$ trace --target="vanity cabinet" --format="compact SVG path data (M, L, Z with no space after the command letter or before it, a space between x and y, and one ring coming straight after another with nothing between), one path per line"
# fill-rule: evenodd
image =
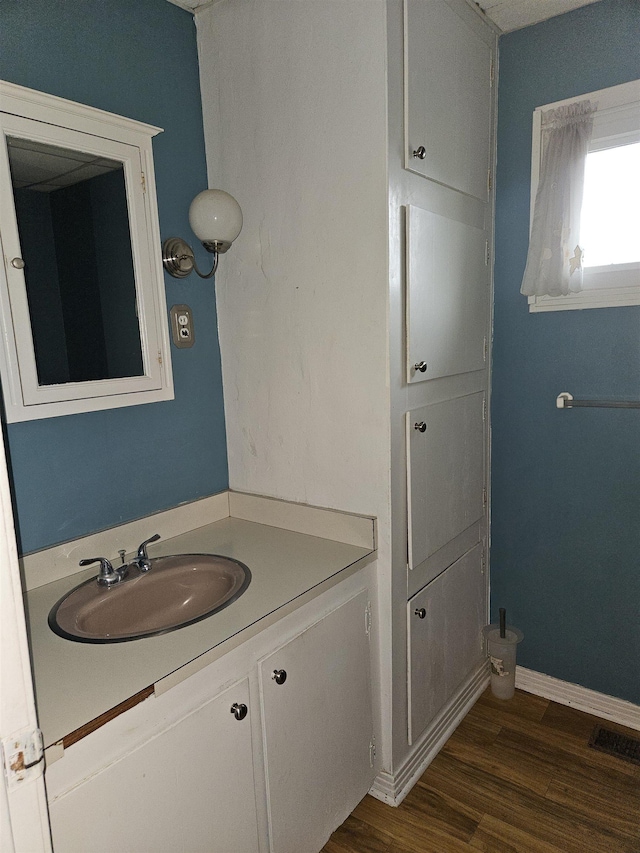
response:
M368 791L375 774L371 687L369 594L354 575L163 693L159 692L71 746L61 759L48 767L46 778L55 853L113 853L120 850L147 853L316 853Z
M117 851L172 853L179 851L210 853L259 853L250 714L239 720L231 711L232 706L249 709L249 680L245 678L207 701L121 758L83 781L67 793L49 804L55 853L113 853Z
M263 718L266 778L268 797L271 853L318 853L326 840L327 821L336 827L345 820L356 803L365 796L374 778L373 733L369 653L368 596L362 592L265 658L259 663L260 695Z

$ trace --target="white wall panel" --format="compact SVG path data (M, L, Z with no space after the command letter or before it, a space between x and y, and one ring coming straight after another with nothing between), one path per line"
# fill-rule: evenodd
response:
M224 0L197 15L209 181L235 195L244 210L244 230L221 262L216 278L231 488L383 517L388 502L387 327L387 228L384 3L367 0L333 0L319 3L284 0Z

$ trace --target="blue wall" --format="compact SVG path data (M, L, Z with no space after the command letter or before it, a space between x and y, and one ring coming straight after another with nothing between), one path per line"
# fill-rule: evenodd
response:
M518 662L525 667L640 704L640 411L604 409L556 410L556 394L568 390L577 398L640 398L640 307L529 314L526 299L519 292L527 252L532 112L536 106L640 78L640 5L634 0L604 0L500 38L500 55L495 284L492 468L492 612L505 605L509 621L525 631Z
M7 433L21 548L24 553L220 491L228 486L220 359L213 285L192 276L180 282L165 276L168 305L187 302L193 309L196 337L193 349L172 350L175 396L174 401L9 425ZM187 217L190 200L207 185L195 31L193 16L163 0L3 0L0 9L0 78L165 128L153 142L161 233L163 237L178 235L194 241ZM203 250L198 260L203 268L208 263Z

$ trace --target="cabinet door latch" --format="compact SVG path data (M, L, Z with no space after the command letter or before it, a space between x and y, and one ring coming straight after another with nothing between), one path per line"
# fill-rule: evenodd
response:
M375 736L372 736L369 746L369 753L370 767L373 768L375 764L376 748L375 740Z

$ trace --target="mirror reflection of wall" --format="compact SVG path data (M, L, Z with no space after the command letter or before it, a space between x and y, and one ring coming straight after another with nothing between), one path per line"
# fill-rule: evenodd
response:
M15 137L8 137L8 151L22 253L39 385L141 376L144 372L123 164L107 158Z

